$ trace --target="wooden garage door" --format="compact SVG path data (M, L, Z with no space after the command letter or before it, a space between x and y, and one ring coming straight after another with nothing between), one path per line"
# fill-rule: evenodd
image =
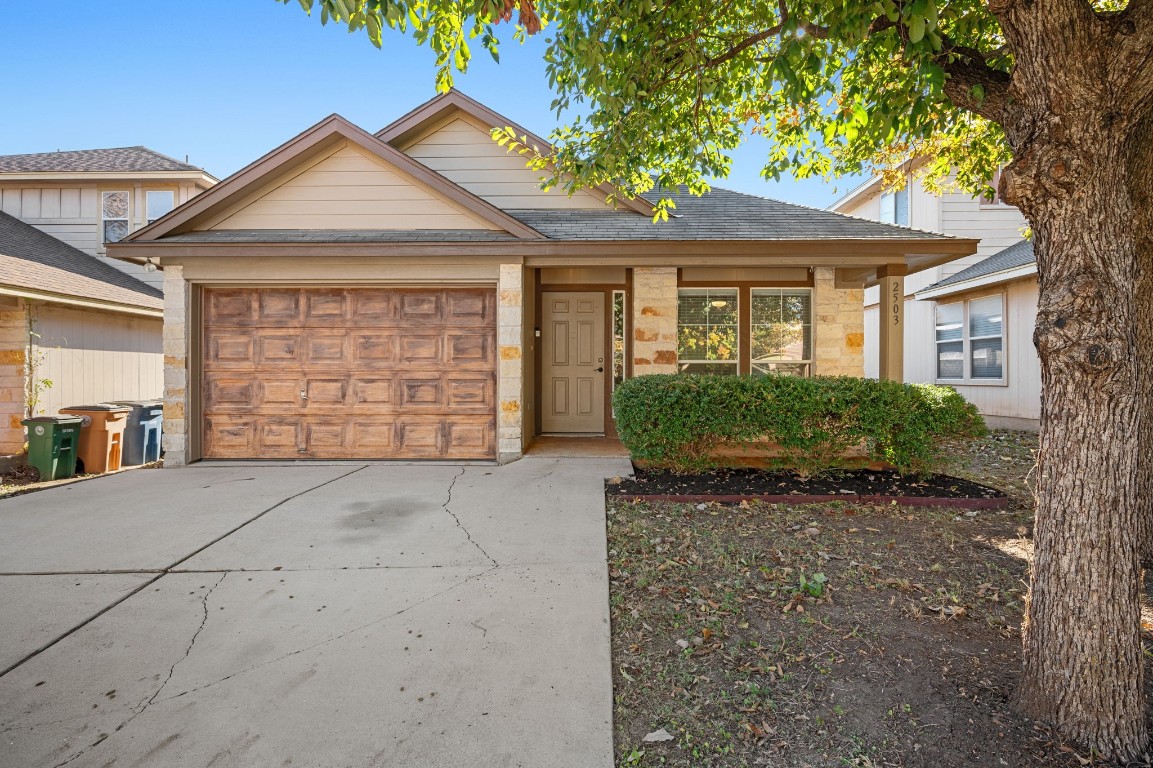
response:
M496 458L495 291L481 288L422 289L380 288L229 288L204 291L203 375L203 453L206 458Z

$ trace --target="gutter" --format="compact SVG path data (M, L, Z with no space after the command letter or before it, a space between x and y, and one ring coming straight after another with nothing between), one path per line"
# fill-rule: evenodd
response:
M102 301L94 299L84 299L28 289L15 288L7 286L0 286L0 296L8 296L25 299L85 308L163 319L163 310Z
M992 273L978 277L937 287L930 287L914 294L915 300L926 300L949 296L965 292L986 286L993 285L1031 276L1037 273L1036 262L1023 266Z

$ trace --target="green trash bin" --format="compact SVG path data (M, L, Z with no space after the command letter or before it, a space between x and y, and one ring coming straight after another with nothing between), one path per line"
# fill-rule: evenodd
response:
M23 420L22 424L28 429L28 463L39 472L39 480L53 480L74 477L76 467L78 446L82 419L74 416L42 416Z

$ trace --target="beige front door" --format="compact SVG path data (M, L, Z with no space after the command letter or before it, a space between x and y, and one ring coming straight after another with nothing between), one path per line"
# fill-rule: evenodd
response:
M604 342L604 294L597 292L545 292L542 303L542 430L547 433L604 433L605 388L607 379Z

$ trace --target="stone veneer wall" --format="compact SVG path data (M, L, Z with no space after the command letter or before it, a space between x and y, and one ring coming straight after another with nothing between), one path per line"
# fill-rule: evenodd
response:
M163 338L164 372L164 400L163 441L166 467L179 467L188 463L188 339L187 320L188 288L183 277L183 268L179 266L166 266L164 270L164 315Z
M633 375L638 376L650 374L677 373L677 331L678 299L677 268L633 268L632 296L633 314L632 320L633 334Z
M817 267L814 272L814 375L846 375L859 377L864 375L864 322L863 289L855 288L849 289L837 288L835 284L835 268Z
M0 454L16 454L22 452L25 440L23 424L25 391L25 368L28 339L26 310L22 300L17 299L14 304L4 306L0 311Z
M522 435L524 414L523 337L524 272L521 264L503 264L500 268L498 290L497 325L498 336L497 340L499 361L497 391L499 400L498 429L498 459L503 462L517 458L523 453Z

